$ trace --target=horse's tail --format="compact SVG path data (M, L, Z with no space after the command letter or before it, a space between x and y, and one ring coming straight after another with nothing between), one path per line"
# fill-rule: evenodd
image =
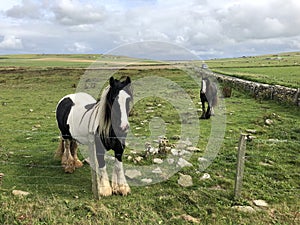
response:
M60 141L57 149L55 154L55 158L61 159L62 156L64 152L64 142L62 138L60 138Z
M218 98L216 94L213 98L212 105L214 108L216 106L218 102Z
M213 93L214 91L212 102L212 107L215 107L217 105L218 101L218 97L217 88L215 84L213 86L213 91L214 89Z

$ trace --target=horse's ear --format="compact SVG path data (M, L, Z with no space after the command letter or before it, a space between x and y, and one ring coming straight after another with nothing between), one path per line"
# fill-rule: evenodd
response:
M112 77L110 77L110 86L113 87L114 87L115 83L115 79Z
M129 76L128 75L125 81L126 84L130 84L131 82L131 80Z

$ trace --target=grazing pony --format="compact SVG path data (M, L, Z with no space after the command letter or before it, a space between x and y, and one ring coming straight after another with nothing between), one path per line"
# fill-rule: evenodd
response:
M131 192L125 177L122 162L122 157L125 146L125 140L129 127L128 117L130 108L129 105L132 98L131 79L128 77L123 81L118 80L111 77L109 81L109 85L104 90L98 103L91 95L84 93L77 93L68 95L62 98L57 105L56 114L57 123L61 133L61 140L56 154L61 157L62 166L67 173L73 173L75 169L81 167L82 163L77 156L77 142L82 144L89 145L96 151L96 166L98 165L95 171L99 171L99 194L103 196L110 196L112 193L117 194L126 195ZM115 159L114 168L112 178L112 186L110 186L104 158L106 150L114 149Z
M214 111L213 106L214 108L217 104L217 88L215 84L215 83L212 82L206 77L202 79L202 83L200 93L200 97L202 105L202 114L200 118L201 119L209 119L211 115L214 115ZM208 104L207 111L205 108L205 102L209 103Z

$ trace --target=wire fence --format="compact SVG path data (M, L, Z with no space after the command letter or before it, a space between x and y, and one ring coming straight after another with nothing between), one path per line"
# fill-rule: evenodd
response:
M68 187L74 190L81 191L83 187L79 185L79 181L85 180L87 184L91 184L90 176L89 172L85 173L86 177L80 177L71 175L69 176L65 176L62 171L59 160L55 166L42 161L38 158L36 159L34 155L29 155L33 151L30 149L21 149L14 152L15 155L21 154L23 156L27 154L27 162L23 163L15 158L0 159L0 173L4 173L2 179L2 183L0 177L0 190L3 190L3 187L7 188L11 188L22 185L40 190L45 188L53 190L60 187ZM280 172L280 170L271 169L255 171L255 168L247 169L248 163L247 161L255 159L263 160L269 154L273 154L273 151L265 152L261 155L254 155L246 151L246 169L244 174L247 179L245 182L249 182L248 177L253 183L257 175L263 175L271 178L280 175L287 177L290 179L300 179L300 173L296 170L287 172ZM300 141L296 140L262 139L251 139L251 145L260 144L264 144L272 146L275 145L280 145L289 143L299 145ZM39 131L15 130L1 130L2 132L28 134L40 136L53 136L59 138L59 133L57 132L45 131L47 132ZM292 193L300 196L300 187L290 187L288 188L278 187L274 184L270 184L268 188L272 188L274 192L283 193ZM198 189L206 192L209 191L212 196L214 192L223 191L225 188L203 187L198 183ZM229 156L224 152L222 151L219 161L226 161L230 159L232 164L236 164L236 157ZM203 171L199 174L207 173L216 174L216 169L210 167ZM228 142L232 145L237 145L238 141L237 139L225 139L224 142ZM0 157L9 153L3 150L4 147L0 145ZM231 177L227 177L224 179L230 179L233 184L234 177L231 176L235 171L230 171ZM9 171L14 167L21 169L18 173ZM266 165L261 165L261 167L274 167L274 165L266 163ZM29 169L30 169L31 175L26 175ZM11 183L3 185L7 181ZM64 181L60 182L63 176ZM39 168L44 171L39 172ZM48 171L44 174L42 174L46 170ZM53 175L58 171L57 175ZM47 182L39 182L42 180ZM231 166L232 170L235 168ZM192 174L194 171L190 170ZM220 180L222 178L215 178Z

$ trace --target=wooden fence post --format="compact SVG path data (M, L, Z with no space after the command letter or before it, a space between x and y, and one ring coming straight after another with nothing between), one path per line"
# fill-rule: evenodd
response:
M91 171L92 187L92 191L96 200L99 200L100 198L99 190L100 186L99 180L98 162L97 161L95 144L94 140L94 136L90 135L89 152L89 156Z
M241 194L242 185L244 169L245 158L246 142L246 136L245 134L241 134L239 141L237 157L237 167L235 181L234 196L236 199L240 198Z

